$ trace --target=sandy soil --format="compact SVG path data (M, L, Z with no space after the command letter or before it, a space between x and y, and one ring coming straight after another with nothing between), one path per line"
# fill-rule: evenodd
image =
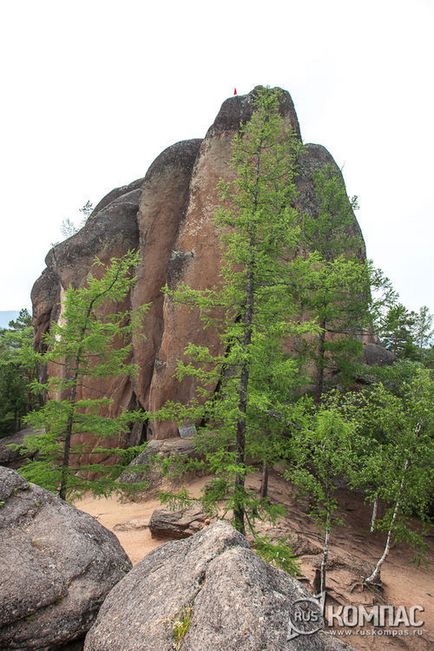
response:
M140 561L146 554L162 545L166 541L153 539L148 528L148 523L153 511L158 508L162 508L157 495L151 494L149 498L138 502L126 502L114 496L106 498L85 497L73 503L76 507L96 518L100 523L115 534L134 565ZM202 489L206 482L206 478L199 478L188 483L188 489L191 497L199 497Z
M369 535L370 508L358 496L342 491L340 515L344 521L342 525L335 528L332 535L327 584L330 603L345 604L365 604L382 603L408 606L421 605L425 610L422 616L425 622L422 637L401 635L395 638L389 637L353 635L344 639L359 650L387 651L394 649L425 651L434 647L434 587L432 567L434 556L431 536L431 548L428 554L429 566L418 567L414 564L412 551L404 545L393 548L382 572L384 592L380 595L361 589L360 579L369 567L373 567L382 553L385 536L380 533ZM147 525L154 508L161 508L157 495L150 495L140 502L123 502L114 497L98 499L87 497L76 502L76 506L94 517L115 533L134 565L146 555L166 541L152 539ZM274 526L262 524L262 530L272 537L287 537L299 558L305 584L310 590L313 577L321 559L321 535L306 513L306 505L295 494L288 483L275 473L270 477L269 490L270 498L286 505L287 516ZM185 484L192 497L198 497L207 479L199 478ZM259 476L251 480L251 487L259 488Z

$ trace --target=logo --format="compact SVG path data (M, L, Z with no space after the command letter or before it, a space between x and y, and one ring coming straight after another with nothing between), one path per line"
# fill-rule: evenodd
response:
M326 597L326 593L324 592L318 595L299 599L293 602L288 621L287 638L287 642L301 635L312 635L318 632L324 628L324 621L323 617Z
M424 622L419 616L425 609L421 606L417 605L409 607L382 604L368 607L363 605L326 605L326 591L316 596L299 598L289 606L287 635L287 642L302 635L309 636L325 629L334 634L359 635L394 636L422 635ZM366 629L367 624L372 628Z

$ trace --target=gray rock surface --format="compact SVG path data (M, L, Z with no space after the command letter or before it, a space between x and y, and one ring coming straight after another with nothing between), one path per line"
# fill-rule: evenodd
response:
M152 537L157 538L180 539L189 537L201 530L209 523L209 519L201 507L200 503L194 503L188 507L174 511L163 509L157 509L153 512L149 522L149 527Z
M28 455L21 455L21 448L14 448L9 446L22 446L25 440L26 436L35 434L35 430L30 427L17 432L0 438L0 466L6 466L10 468L16 469L23 465L24 462L29 458L36 456L36 452Z
M390 351L385 348L379 344L375 343L368 343L363 346L364 359L365 363L370 366L375 365L383 366L393 364L395 360L395 355Z
M69 505L56 496L24 480L13 470L0 467L0 649L51 650L82 637L91 625L107 593L129 571L131 564L115 536L90 516Z
M321 632L287 641L288 619L294 600L310 596L299 582L262 561L250 548L245 538L225 522L219 521L186 540L170 542L149 554L110 592L85 640L85 651L171 651L176 648L185 651L322 651L349 648ZM192 618L184 637L175 640L176 622L185 622L188 616Z
M189 459L197 459L199 456L194 447L192 439L183 439L177 436L176 438L159 440L156 439L149 441L144 451L139 454L129 465L119 478L120 483L133 484L136 482L148 481L151 489L158 488L161 484L163 478L159 461L171 457L175 457Z

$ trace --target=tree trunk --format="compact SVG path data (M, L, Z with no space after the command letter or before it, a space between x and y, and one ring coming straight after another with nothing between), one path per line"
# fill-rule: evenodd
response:
M326 523L324 543L323 550L323 556L320 568L320 593L324 592L326 588L326 573L328 558L329 549L330 531L330 519L328 515Z
M262 472L261 489L260 494L261 498L265 499L268 495L268 487L269 469L268 465L266 461L264 461L263 464Z
M74 383L71 389L69 400L71 405L71 409L68 418L65 432L63 454L63 459L61 469L61 478L59 490L59 495L61 499L66 500L68 484L68 477L71 443L74 419L74 412L76 397L76 388L77 378L75 378Z
M325 356L325 343L326 333L325 328L326 324L325 320L321 320L320 326L322 329L319 335L318 346L318 352L316 372L315 395L315 402L319 404L324 388L324 378Z
M238 466L245 466L245 444L248 389L250 370L248 361L244 361L242 368L238 393L239 397L239 409L240 415L237 422L236 435L236 462ZM244 506L244 495L245 477L244 473L240 472L236 474L235 482L234 511L234 527L244 535L245 529L244 517L245 513ZM245 330L243 340L243 350L247 351L250 346L252 334L253 310L253 297L254 277L252 269L248 274L246 310L245 319Z
M374 533L375 523L377 518L378 506L378 496L376 496L373 505L371 518L370 529L370 533Z
M242 349L245 356L242 365L239 388L238 390L239 402L238 406L240 415L237 422L236 431L236 464L245 467L245 441L247 418L248 389L250 370L250 364L247 354L251 344L253 327L254 305L255 275L256 229L252 219L249 230L249 260L247 266L247 278L245 299L244 330L242 345ZM245 474L238 472L235 478L234 511L234 526L240 533L245 534L245 511L244 504ZM252 213L254 217L257 210L259 179L260 175L260 154L262 143L260 143L256 159L255 186L253 197Z
M390 551L391 541L393 529L398 513L404 484L405 476L409 463L409 459L406 459L404 464L402 477L398 491L394 509L390 525L387 536L386 543L383 553L371 575L365 579L365 583L372 584L377 584L381 582L381 568L387 557Z

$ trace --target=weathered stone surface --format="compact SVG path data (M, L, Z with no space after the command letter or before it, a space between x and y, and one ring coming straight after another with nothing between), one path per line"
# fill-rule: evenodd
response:
M147 556L110 592L85 640L85 651L167 651L179 648L185 651L235 651L314 651L349 648L321 632L287 641L288 618L295 600L310 596L299 582L262 561L249 547L247 540L227 523L219 521L186 540L167 543ZM185 636L176 647L174 639L174 622L183 620L187 611L192 618Z
M22 456L21 451L22 447L13 450L10 446L22 446L27 435L35 434L34 428L26 428L16 433L0 438L0 466L4 466L15 469L20 467L29 457L29 456ZM33 452L30 456L31 459L37 454Z
M203 289L218 285L220 279L221 255L218 236L214 223L214 214L219 202L217 187L218 179L230 180L232 172L228 164L231 153L231 142L241 123L250 118L256 89L246 96L230 98L224 102L217 117L201 145L191 180L189 202L175 243L172 261L177 264L176 274L169 275L169 286L174 287L179 283L185 283L195 289ZM222 344L213 328L203 329L198 311L183 305L175 305L167 295L164 299L163 314L164 325L160 348L157 353L147 405L151 411L159 409L167 400L186 402L195 396L195 379L186 377L181 383L175 377L177 361L183 357L184 350L189 343L208 346L213 353L222 354ZM300 195L298 206L315 215L319 210L314 194L314 172L325 165L332 165L341 178L340 170L327 150L318 145L307 145L301 162L297 185ZM301 140L299 125L293 103L289 94L283 91L281 102L281 113ZM149 435L159 438L174 437L177 433L177 423L155 422L149 424ZM354 216L354 233L360 237L360 255L364 257L364 245L360 230Z
M163 509L157 509L153 512L149 523L149 527L152 537L157 538L179 539L186 538L196 533L205 527L209 523L209 519L198 502L185 508L174 511Z
M147 529L149 526L149 520L142 518L135 518L130 520L114 525L113 530L116 531L129 531Z
M380 366L393 364L395 357L393 353L382 346L376 343L368 343L363 346L364 358L365 363L371 366L374 365L378 365Z
M298 176L296 180L296 184L298 192L298 197L296 201L296 205L301 211L305 212L314 217L318 215L320 207L318 201L315 191L314 177L317 172L325 167L330 167L345 188L345 182L342 173L339 167L332 156L326 148L319 144L305 143L299 165ZM365 245L360 227L355 216L353 222L348 231L349 235L354 237L358 244L358 255L363 260L366 256Z
M80 231L68 239L52 248L46 257L47 268L35 285L32 296L35 328L39 347L43 335L49 327L51 321L61 318L61 303L64 290L69 287L79 287L84 285L96 257L104 263L108 263L112 257L121 257L130 250L138 249L139 236L136 218L141 194L141 179L128 186L114 190L101 201ZM79 398L110 396L114 401L104 410L104 415L117 416L122 409L127 408L135 399L131 380L127 377L101 378L89 377L86 382L86 388L79 388ZM82 445L84 452L75 461L79 464L92 462L111 461L107 455L95 454L91 451L101 443L90 432L73 436L73 443ZM125 436L104 440L104 447L118 447L126 444ZM55 376L64 371L61 366L50 363L47 370L49 375ZM128 296L123 303L116 306L118 310L129 309L132 300ZM113 311L113 305L109 305L106 310ZM101 317L105 313L102 308Z
M56 274L50 269L46 268L35 283L31 292L31 296L33 311L33 323L35 347L40 351L43 346L43 336L49 329L51 321L57 321L60 311L60 285Z
M163 305L164 296L161 290L170 276L173 257L173 251L181 222L184 216L189 194L189 187L193 168L202 140L191 140L178 143L165 150L154 162L149 169L144 180L137 218L140 237L141 260L137 270L137 282L132 294L132 307L136 308L145 304L150 305L143 318L143 331L145 337L139 334L133 338L135 362L138 364L139 370L135 386L135 392L141 404L147 407L151 379L158 366L157 354L160 346L164 328Z
M107 593L130 570L131 564L114 535L99 524L94 518L70 506L54 495L27 482L11 469L0 467L0 649L38 650L53 649L60 645L79 639L90 627Z

